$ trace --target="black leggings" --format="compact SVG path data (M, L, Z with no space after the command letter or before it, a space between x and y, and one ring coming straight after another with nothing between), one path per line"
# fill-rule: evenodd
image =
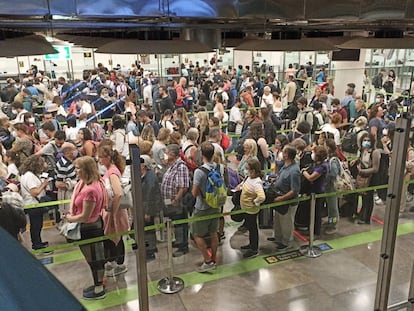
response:
M245 223L244 221L244 226L248 229L249 233L249 242L250 248L254 251L258 251L258 229L257 220L258 214L249 214L245 213L244 215Z
M117 245L111 240L104 240L104 244L105 254L106 261L115 261L119 265L123 264L125 260L125 248L123 239L121 238Z
M105 262L104 249L104 245L102 241L93 243L79 246L81 251L90 267L93 277L95 286L98 286L102 285L104 274L104 266ZM96 237L104 236L103 227L103 222L100 217L95 223L88 224L84 223L81 224L81 240L84 240Z

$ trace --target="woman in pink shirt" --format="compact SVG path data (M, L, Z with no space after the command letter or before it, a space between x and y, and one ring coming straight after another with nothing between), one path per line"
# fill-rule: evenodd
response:
M101 144L98 148L98 153L99 163L105 167L106 171L103 177L105 184L105 186L109 194L109 201L108 208L103 211L104 229L105 236L106 235L125 232L129 230L129 219L127 209L120 209L120 201L123 194L123 191L120 179L125 169L125 160L118 151L114 150L112 145L106 144ZM104 241L106 259L107 263L105 266L105 275L112 277L126 272L128 268L124 265L125 257L125 247L122 237L117 237L112 239Z
M74 165L79 181L75 186L71 201L69 212L66 216L67 221L80 223L81 239L82 240L103 236L103 222L101 216L102 210L107 206L108 198L104 185L100 178L98 168L94 159L88 156L84 156L75 160ZM104 268L105 261L104 252L104 246L102 241L79 246L82 252L91 269L94 281L94 285L84 289L83 294L83 299L101 299L105 297L105 291L103 286Z

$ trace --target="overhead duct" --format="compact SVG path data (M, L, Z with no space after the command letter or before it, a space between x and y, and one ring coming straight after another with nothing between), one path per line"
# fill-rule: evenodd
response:
M258 51L328 51L337 50L336 46L329 41L325 39L319 38L303 38L299 40L248 40L235 48L235 50Z
M381 49L414 49L414 38L407 37L403 38L368 38L358 37L360 38L355 38L337 46L342 49L361 49L359 48L374 49L376 48Z
M180 37L181 40L191 41L195 41L203 44L208 46L212 48L217 48L217 49L222 47L222 37L221 30L217 29L218 30L204 29L197 29L197 31L193 30L195 29L184 28L181 32Z
M103 45L97 49L96 53L126 54L168 54L191 53L198 53L213 52L212 48L196 41L178 40L144 40L129 39L125 40L115 40Z

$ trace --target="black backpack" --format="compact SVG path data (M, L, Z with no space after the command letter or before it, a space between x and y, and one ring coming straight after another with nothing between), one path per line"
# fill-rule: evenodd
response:
M342 139L342 149L343 151L351 153L356 154L358 150L358 146L357 137L360 132L365 131L365 129L361 129L355 132L354 129L355 128L351 128L344 136Z
M313 134L320 129L320 126L319 121L315 114L311 111L307 112L310 113L311 113L313 118L312 126L311 129L311 133Z

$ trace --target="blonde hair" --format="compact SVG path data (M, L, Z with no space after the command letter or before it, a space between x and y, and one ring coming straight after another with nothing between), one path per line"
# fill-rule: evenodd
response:
M153 144L153 142L147 140L143 140L143 141L138 142L138 145L140 149L141 155L150 155Z
M255 140L249 138L244 141L243 146L247 145L250 149L250 156L257 156L257 152L258 152L257 148L257 144Z
M97 164L95 160L92 157L88 156L85 156L78 158L74 161L74 165L78 167L80 171L79 172L79 177L88 185L89 185L100 180L100 176Z

